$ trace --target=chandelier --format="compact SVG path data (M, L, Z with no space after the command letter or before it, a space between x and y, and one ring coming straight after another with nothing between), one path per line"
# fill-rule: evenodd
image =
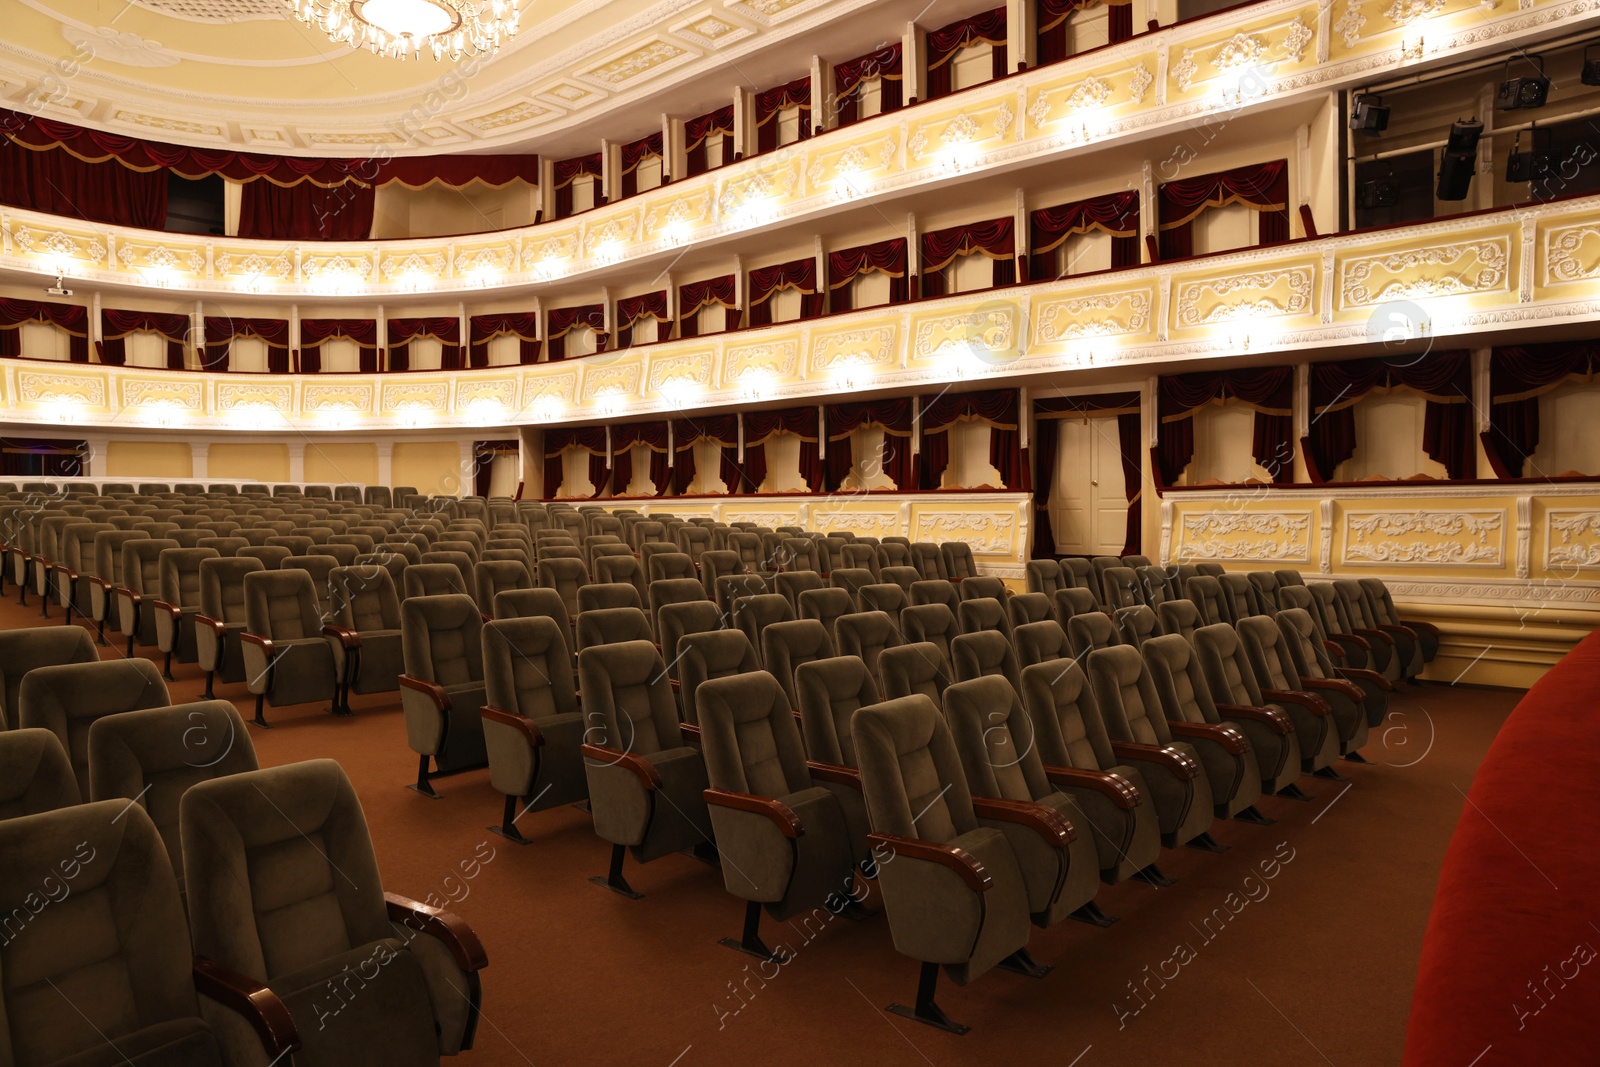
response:
M295 18L325 33L334 43L370 49L374 54L400 59L419 56L428 48L435 59L456 59L493 52L517 32L518 16L515 0L285 0Z

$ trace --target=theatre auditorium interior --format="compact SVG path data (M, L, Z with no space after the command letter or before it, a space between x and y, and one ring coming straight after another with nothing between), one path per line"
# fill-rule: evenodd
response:
M1593 1063L1600 1039L1600 353L1600 8L1591 0L842 0L0 0L0 1067L744 1067L1184 1064L1196 1067L1521 1067Z

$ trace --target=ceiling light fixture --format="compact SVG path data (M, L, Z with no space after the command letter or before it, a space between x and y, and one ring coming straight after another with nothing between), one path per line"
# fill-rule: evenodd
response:
M421 55L426 48L435 59L455 59L493 52L517 32L519 15L514 0L285 0L293 16L324 33L337 44L366 48L378 55L404 60Z

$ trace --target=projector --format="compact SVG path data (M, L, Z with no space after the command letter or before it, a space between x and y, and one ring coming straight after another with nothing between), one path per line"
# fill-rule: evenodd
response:
M64 286L64 280L63 276L58 275L53 286L45 290L48 295L60 297L69 297L73 296L73 291Z
M1538 76L1507 77L1498 88L1493 108L1498 111L1541 108L1546 104L1551 83L1544 73L1543 56L1528 56L1529 60L1538 64ZM1509 75L1510 60L1505 71Z

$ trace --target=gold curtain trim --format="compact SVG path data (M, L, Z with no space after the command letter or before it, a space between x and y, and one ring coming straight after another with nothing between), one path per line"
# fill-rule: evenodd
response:
M872 273L880 273L892 278L905 278L905 271L894 272L876 266L868 265L854 274L840 282L834 284L829 287L830 291L844 287L859 278Z
M996 253L985 249L968 246L964 246L955 251L943 261L936 264L925 264L921 266L924 272L941 270L956 259L965 255L980 254L992 260L1015 259L1015 253Z
M766 436L754 441L746 439L745 444L746 448L758 445L763 445L772 439L780 435L792 436L803 442L815 443L819 440L816 434L807 435L795 433L782 427L778 427L771 431Z
M1098 222L1091 222L1083 226L1074 228L1064 232L1053 242L1036 248L1032 251L1035 257L1053 251L1066 241L1069 237L1095 231L1103 232L1114 237L1128 237L1137 236L1137 229L1123 230L1113 230Z
M1233 204L1243 204L1252 210L1259 212L1286 211L1286 204L1281 203L1262 205L1251 203L1238 194L1230 194L1219 200L1208 200L1197 206L1191 213L1180 219L1169 221L1163 220L1158 228L1163 231L1169 230L1188 223L1209 208L1229 206Z
M851 437L860 430L873 429L879 429L887 436L906 438L911 436L911 430L895 430L875 420L864 423L853 430L831 435L827 438L831 442L845 440Z
M1215 405L1220 406L1230 401L1238 404L1254 412L1274 416L1287 417L1292 416L1292 409L1279 409L1251 403L1234 396L1214 397L1201 404L1180 413L1161 417L1161 424L1168 424L1190 418L1206 406Z
M956 418L952 423L936 428L922 428L921 433L925 436L932 434L947 432L954 425L970 422L982 422L994 429L1007 430L1013 431L1018 429L1016 424L1003 423L988 419L978 415L964 414Z
M1035 420L1050 419L1063 419L1076 418L1082 416L1091 418L1141 414L1141 408L1135 407L1111 409L1075 410L1056 412L1035 412Z
M21 325L32 324L49 325L72 337L88 337L88 331L80 332L61 327L40 314L30 319L22 320L10 326L0 327L0 329L20 329Z
M1595 380L1596 374L1592 369L1588 372L1573 372L1542 387L1517 393L1495 395L1491 397L1491 404L1509 403L1538 397L1554 390L1562 385L1570 383L1590 383Z
M759 298L750 300L748 306L753 307L764 303L778 293L792 288L804 295L816 295L815 288L805 289L794 283L786 281L778 285ZM724 307L736 307L732 304L723 304Z
M1006 46L1007 40L994 41L983 37L977 37L954 49L938 61L928 64L927 69L931 71L953 60L956 55L978 43L986 43L994 47Z
M756 125L758 129L765 126L778 117L781 113L790 108L786 107L776 109L770 113L763 119L757 121ZM807 103L790 104L789 106L801 111L809 111L811 105Z

